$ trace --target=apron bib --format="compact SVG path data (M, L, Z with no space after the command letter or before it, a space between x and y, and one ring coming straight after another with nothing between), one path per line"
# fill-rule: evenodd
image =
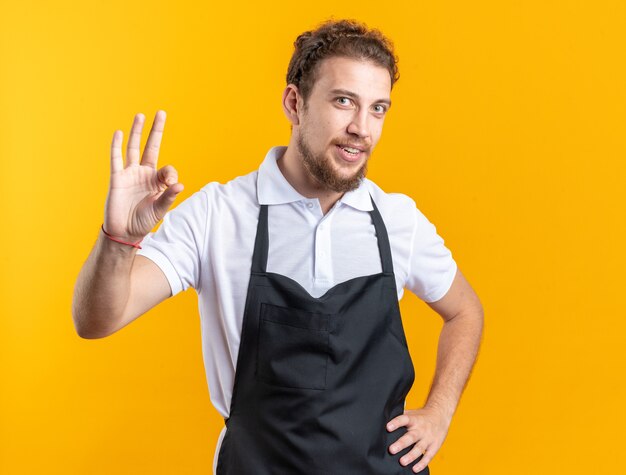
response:
M217 475L380 475L413 474L412 467L423 455L405 467L398 460L411 449L412 445L393 455L387 448L408 430L403 426L390 433L386 428L386 422L404 412L405 398L414 382L414 371L401 320L391 253L387 232L379 211L370 195L374 209L370 212L375 228L382 265L382 273L353 278L336 285L319 298L314 298L297 282L286 276L266 271L269 241L268 230L268 205L261 205L244 314L229 418L225 419L226 430L219 453L216 471ZM431 473L427 467L418 473L425 475Z

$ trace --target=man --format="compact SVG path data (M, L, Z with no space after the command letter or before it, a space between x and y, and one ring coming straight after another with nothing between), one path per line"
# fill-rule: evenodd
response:
M73 318L79 336L99 339L114 333L168 297L193 286L199 293L204 359L212 402L225 419L214 460L215 474L363 474L430 473L428 465L441 446L476 357L483 325L482 305L431 224L406 194L386 193L365 176L367 163L382 133L383 121L391 105L390 92L399 75L391 43L378 32L353 21L330 21L298 37L288 71L282 105L293 130L288 147L272 147L258 170L224 184L210 182L170 212L166 212L183 187L173 166L157 169L157 159L166 113L157 112L141 161L139 146L144 116L136 115L128 143L126 168L121 153L121 131L115 132L112 145L111 180L102 232L79 276L74 295ZM404 287L414 292L443 317L435 377L424 408L405 411L405 398L414 380L414 369L408 351L398 306ZM155 234L149 231L163 218L163 223Z

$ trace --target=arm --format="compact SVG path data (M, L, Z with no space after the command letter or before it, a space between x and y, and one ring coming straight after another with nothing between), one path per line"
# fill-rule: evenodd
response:
M72 305L72 315L77 334L84 338L101 338L115 332L172 294L166 277L159 267L149 259L140 255L136 257L136 248L110 240L101 229L97 241L80 272L76 283ZM125 167L121 151L122 131L115 131L111 147L111 175L109 191L106 201L103 226L108 233L127 242L137 242L147 235L150 231L163 217L183 187L177 180L176 170L170 164L157 170L158 155L165 121L165 111L157 112L140 162L140 142L144 119L143 114L136 114L127 145L127 159Z
M118 243L107 238L101 229L96 243L79 274L75 287L72 305L72 312L75 329L81 338L100 338L108 336L122 328L167 298L171 296L171 290L168 281L160 268L152 260L140 255L136 256L136 248Z
M440 335L435 375L431 387L425 406L436 408L443 412L447 418L451 420L470 375L478 353L483 327L483 309L478 297L461 272L458 270L450 289L443 298L428 305L443 318L444 322Z
M400 426L407 426L408 431L389 447L392 454L414 444L414 447L400 459L400 463L406 466L422 456L419 462L412 468L416 472L423 470L438 451L446 437L451 421L476 359L482 334L483 322L483 309L478 297L458 268L452 285L444 297L437 301L427 304L443 318L444 324L440 334L435 375L426 403L422 409L408 410L388 423L387 428L390 432Z

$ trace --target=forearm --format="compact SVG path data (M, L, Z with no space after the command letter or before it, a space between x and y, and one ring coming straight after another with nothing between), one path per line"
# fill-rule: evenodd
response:
M84 338L98 338L107 335L121 317L129 297L130 272L137 249L108 239L101 229L95 245L79 273L75 287L72 306L72 313L75 327L79 335Z
M425 407L434 407L441 411L451 421L476 359L481 339L483 324L483 308L474 308L464 312L445 322L441 331L439 339L437 360L435 374Z

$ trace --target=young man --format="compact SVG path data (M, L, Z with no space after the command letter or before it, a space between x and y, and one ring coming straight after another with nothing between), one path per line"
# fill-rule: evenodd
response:
M211 182L167 213L182 187L173 166L157 169L157 159L166 113L157 112L141 162L139 146L144 117L138 113L131 129L125 168L121 152L122 131L116 131L112 142L111 179L102 232L79 276L74 295L73 316L78 334L84 338L101 338L114 333L167 298L192 286L198 291L205 365L212 402L225 419L214 459L215 474L366 474L429 473L428 464L442 444L477 354L483 323L482 306L432 225L406 194L386 193L365 176L368 161L382 133L384 119L391 105L390 92L399 75L391 43L378 32L353 21L330 21L298 37L288 71L282 106L293 130L288 146L271 147L258 170L224 184ZM414 379L414 368L408 351L398 304L406 287L430 305L445 321L440 337L436 373L426 404L418 410L405 410L405 399ZM149 232L163 218L163 223L155 233Z

